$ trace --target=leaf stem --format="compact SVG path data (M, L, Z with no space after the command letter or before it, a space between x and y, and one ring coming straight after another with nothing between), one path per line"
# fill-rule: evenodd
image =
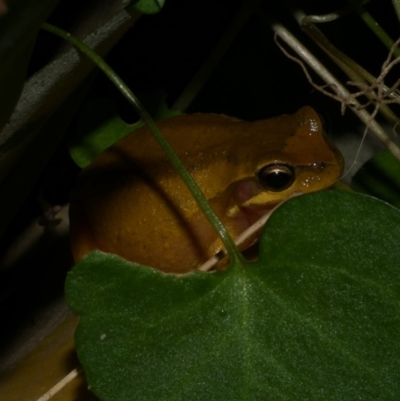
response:
M122 94L133 106L139 115L149 128L155 139L166 154L174 167L190 191L211 225L213 226L227 251L230 257L232 263L236 263L244 259L225 227L209 205L203 193L168 142L164 137L151 117L144 108L138 99L109 65L95 52L84 43L64 30L49 24L45 23L42 28L61 37L72 44L94 62L106 75L114 84Z

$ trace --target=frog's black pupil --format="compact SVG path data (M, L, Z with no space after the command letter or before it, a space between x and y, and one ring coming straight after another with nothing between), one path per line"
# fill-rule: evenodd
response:
M269 165L260 170L258 174L259 179L262 185L268 190L277 192L282 191L290 187L294 180L294 172L292 166L275 164L273 165Z
M271 173L264 177L264 179L266 183L269 187L279 189L287 186L287 185L291 178L289 177L287 173L277 171Z

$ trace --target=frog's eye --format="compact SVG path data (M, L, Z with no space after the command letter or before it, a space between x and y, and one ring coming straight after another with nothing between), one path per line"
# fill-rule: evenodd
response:
M262 167L257 175L260 182L262 186L266 189L270 191L277 192L282 191L290 187L294 181L295 177L294 171L293 167L286 164L272 164Z

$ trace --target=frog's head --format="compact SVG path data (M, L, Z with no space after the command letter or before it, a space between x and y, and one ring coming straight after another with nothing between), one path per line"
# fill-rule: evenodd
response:
M245 155L240 178L231 186L232 200L227 214L231 216L235 215L239 209L260 210L260 213L273 207L296 192L301 193L315 192L332 186L341 176L344 164L342 155L333 143L325 136L322 123L318 114L311 107L303 107L297 113L257 122L251 123L256 146L252 146L252 161ZM262 136L262 132L268 133Z

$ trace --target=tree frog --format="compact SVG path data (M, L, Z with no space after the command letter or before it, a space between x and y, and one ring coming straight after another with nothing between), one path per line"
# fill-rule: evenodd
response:
M174 169L148 129L144 127L127 136L106 150L89 166L81 172L71 203L71 235L72 253L76 261L94 248L117 254L128 260L154 267L166 272L185 273L193 270L222 249L222 244L202 213L180 177ZM232 236L236 237L270 209L297 191L308 193L329 187L340 178L343 168L343 159L337 148L324 134L320 118L312 108L307 106L294 113L251 123L223 115L209 114L196 114L173 117L157 124L195 179L212 207Z

